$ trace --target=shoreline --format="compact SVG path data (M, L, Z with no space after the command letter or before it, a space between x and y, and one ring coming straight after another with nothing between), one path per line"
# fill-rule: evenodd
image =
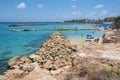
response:
M75 74L75 73L79 75L80 73L82 74L80 70L83 66L87 68L88 67L94 68L93 72L97 70L99 74L99 71L104 70L104 66L106 68L113 69L111 68L118 69L120 62L120 53L119 55L120 49L120 43L114 44L116 43L100 43L99 45L99 42L86 42L86 38L80 38L66 39L63 34L59 33L52 33L48 38L45 43L43 43L40 49L34 53L29 56L25 57L16 56L11 59L10 60L8 64L9 64L10 69L8 69L5 73L5 75L0 75L0 79L2 80L6 80L8 78L7 76L13 80L29 80L38 79L43 80L41 79L49 80L47 79L60 80L64 80L69 73ZM81 76L75 76L71 78L81 78ZM89 72L90 73L94 76L95 75L88 71L87 73L84 73L89 76L91 75L86 74ZM117 74L116 71L112 71L116 74ZM34 77L30 78L31 74ZM82 77L83 78L86 80L88 79L85 79L87 76L86 77ZM93 66L93 65L97 65L98 66ZM71 70L72 68L72 72ZM102 73L101 75L103 75ZM17 79L16 77L17 75ZM40 77L41 76L43 77Z
M77 45L78 44L82 46L78 46L78 50L79 48L80 50L83 45L88 45L88 41L87 44L86 43L85 39L86 39L84 34L84 37L81 37L81 34L80 37L71 37L66 39L70 40L71 44L73 45ZM37 52L40 48L36 51L34 52ZM7 71L9 69L8 67ZM83 44L84 42L85 44ZM33 52L32 54L34 54ZM25 57L24 55L23 57ZM66 37L65 36L65 38L66 38ZM46 40L45 39L45 41L46 41Z
M82 37L81 38L81 34L79 39L82 40L80 39L84 37ZM76 39L78 39L77 36ZM84 36L85 38L85 33ZM75 39L74 37L73 39ZM76 30L76 32L77 32L77 31ZM72 34L72 36L73 36L73 35ZM76 44L77 44L77 43L76 42ZM29 45L29 44L28 43L28 45ZM80 45L81 45L81 44L80 43ZM36 51L35 50L35 52L36 52ZM20 53L20 52L19 51L19 53ZM4 64L4 63L3 62L3 64ZM7 65L7 64L6 63L6 65ZM2 72L3 72L3 71L2 70Z

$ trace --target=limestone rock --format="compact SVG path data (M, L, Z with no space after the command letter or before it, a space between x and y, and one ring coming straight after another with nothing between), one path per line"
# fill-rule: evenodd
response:
M20 58L21 57L16 56L14 57L13 58L9 60L8 64L10 67L11 68L15 68L12 66L16 65Z
M25 65L21 65L20 68L21 70L29 72L33 70L34 68L34 66L30 64L23 64Z
M46 42L42 44L41 48L39 48L41 49L37 51L36 54L30 56L30 58L34 61L38 62L40 66L46 68L46 69L50 69L51 71L51 67L53 71L54 70L67 66L65 65L71 65L71 57L73 53L78 51L77 48L77 46L71 44L69 40L64 37L61 33L54 33L52 34L51 34Z
M116 43L120 41L119 31L118 31L114 29L115 30L110 30L106 32L103 36L103 43Z
M17 56L13 57L13 58L9 60L8 64L10 68L18 68L20 65L28 63L29 65L31 62L31 60L29 58L25 57L20 57Z

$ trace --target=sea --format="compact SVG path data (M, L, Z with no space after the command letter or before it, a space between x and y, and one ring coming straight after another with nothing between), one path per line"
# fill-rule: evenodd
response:
M15 56L27 56L34 53L35 52L40 48L42 43L43 43L47 40L49 35L56 32L61 32L65 37L69 39L86 37L86 34L94 33L94 36L97 37L102 36L105 31L103 30L88 30L86 29L88 28L92 28L96 25L94 24L83 24L67 23L62 23L46 22L0 22L0 74L3 74L8 68L8 63L9 59ZM38 24L40 25L30 26L23 26L13 27L9 27L10 24ZM73 30L59 31L54 28L76 28L85 29L87 30ZM21 31L19 30L24 30L31 30L29 31ZM18 30L16 31L11 31L11 29ZM38 30L35 30L36 29Z

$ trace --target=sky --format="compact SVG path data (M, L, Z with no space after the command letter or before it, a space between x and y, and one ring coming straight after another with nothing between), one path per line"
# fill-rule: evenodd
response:
M54 22L67 20L72 19L81 19L85 18L94 19L103 18L111 16L116 16L120 15L120 0L0 0L0 22Z

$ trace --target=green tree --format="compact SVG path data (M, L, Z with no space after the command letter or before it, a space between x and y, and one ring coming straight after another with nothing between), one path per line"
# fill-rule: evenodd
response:
M111 28L115 29L119 29L120 27L120 16L119 16L115 18L113 23L113 27Z

